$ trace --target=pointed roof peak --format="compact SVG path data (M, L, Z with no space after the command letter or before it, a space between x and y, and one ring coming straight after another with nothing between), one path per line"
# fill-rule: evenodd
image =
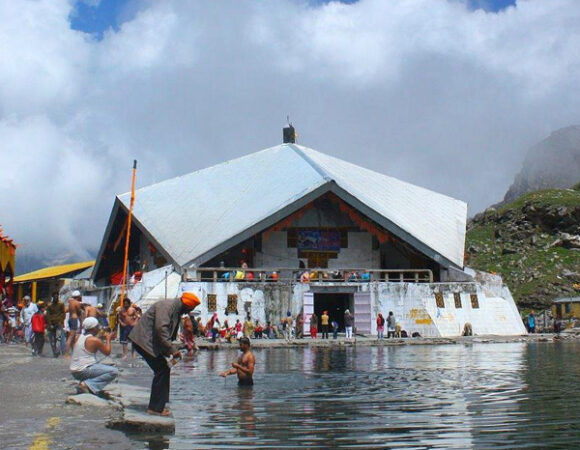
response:
M305 161L315 170L327 181L332 181L333 179L331 175L319 165L310 157L306 154L304 150L307 147L302 147L295 144L286 144L293 150ZM307 149L313 151L315 150L309 149Z

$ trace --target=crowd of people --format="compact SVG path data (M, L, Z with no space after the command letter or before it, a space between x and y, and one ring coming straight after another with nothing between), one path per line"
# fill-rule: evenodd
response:
M65 303L61 302L57 294L53 295L51 302L47 305L42 301L32 302L29 296L25 296L21 305L11 305L5 299L0 306L0 327L2 331L2 341L8 343L15 341L22 342L29 346L34 355L42 355L45 339L49 340L54 358L63 355L70 355L73 342L83 328L82 324L85 319L91 317L96 319L101 329L110 331L108 317L101 303L95 306L83 302L80 291L74 291ZM294 316L289 310L276 324L269 321L263 323L258 319L254 319L248 314L243 321L226 317L221 319L216 311L205 324L201 317L192 311L181 316L179 326L179 337L187 349L187 355L191 356L197 348L196 338L204 337L213 342L236 342L243 337L255 339L302 339L305 335L305 316L302 312ZM128 338L142 315L142 310L125 296L115 312L115 332L112 337L118 337L122 348L122 358L135 357L135 349ZM326 309L319 317L315 312L308 319L310 339L328 339L331 332L333 338L337 340L340 325L337 317L331 317ZM385 318L380 312L376 320L377 334L379 339L387 338L401 335L392 310ZM354 323L354 316L348 309L344 312L343 322L346 339L353 339Z
M257 319L253 319L248 314L243 323L237 318L234 324L228 319L220 321L218 313L214 313L204 325L200 317L196 319L183 317L182 329L188 330L182 334L182 340L188 344L188 349L195 349L195 337L205 337L214 342L234 342L243 337L258 339L283 339L287 341L304 338L305 317L302 312L294 316L291 312L287 311L286 315L281 318L275 325L270 320L263 324ZM311 339L328 339L331 332L333 339L338 339L338 334L340 330L340 324L337 317L331 317L326 309L319 317L315 312L307 319ZM394 314L391 310L385 319L381 312L376 319L378 340L385 338L385 328L387 338L406 337L405 333L397 322ZM354 338L355 322L354 316L348 308L344 313L343 320L344 330L346 339L350 340Z
M85 319L91 317L95 319L102 329L109 328L108 316L102 304L93 305L83 302L81 293L77 290L72 292L66 302L60 301L58 293L53 294L51 301L47 303L42 300L32 302L31 297L27 295L22 298L22 303L15 305L6 297L0 304L0 324L1 336L0 341L9 344L13 342L22 342L32 350L33 355L37 356L42 355L44 343L48 337L53 356L58 357L62 355L70 356L73 342L83 328L82 324ZM126 337L139 318L141 313L140 309L126 298L122 306L117 309L116 321L120 326L121 341L124 345L124 356L126 356Z

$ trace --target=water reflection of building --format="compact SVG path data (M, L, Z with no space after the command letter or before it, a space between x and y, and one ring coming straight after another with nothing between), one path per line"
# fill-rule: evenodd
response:
M139 189L136 194L130 246L130 271L143 273L129 294L146 308L149 303L188 289L203 296L201 311L204 318L215 312L226 314L234 321L250 313L254 319L276 323L289 310L295 315L303 311L307 324L313 311L319 316L325 310L342 325L345 309L354 312L357 331L363 334L376 333L376 313L392 311L407 333L418 332L424 336L451 336L461 334L465 322L470 322L476 334L517 334L525 332L513 299L498 277L465 270L463 265L467 207L464 202L398 180L298 145L288 142L283 144L202 170ZM129 201L129 194L116 197L95 267L94 278L98 285L105 286L120 278ZM107 295L113 297L117 291L113 286Z

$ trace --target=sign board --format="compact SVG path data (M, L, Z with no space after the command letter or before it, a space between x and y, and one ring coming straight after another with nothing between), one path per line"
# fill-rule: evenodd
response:
M297 247L299 251L340 251L341 235L340 231L334 230L299 230L297 234Z

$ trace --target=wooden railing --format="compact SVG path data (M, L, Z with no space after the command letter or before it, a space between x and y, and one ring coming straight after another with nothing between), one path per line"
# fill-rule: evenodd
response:
M246 269L227 267L202 267L195 270L188 269L183 275L183 279L189 281L224 282L270 282L287 281L317 283L328 283L369 282L374 281L393 282L433 283L433 272L429 269L373 269L359 268L337 269L307 269L285 268L250 268ZM307 272L308 276L303 275Z

